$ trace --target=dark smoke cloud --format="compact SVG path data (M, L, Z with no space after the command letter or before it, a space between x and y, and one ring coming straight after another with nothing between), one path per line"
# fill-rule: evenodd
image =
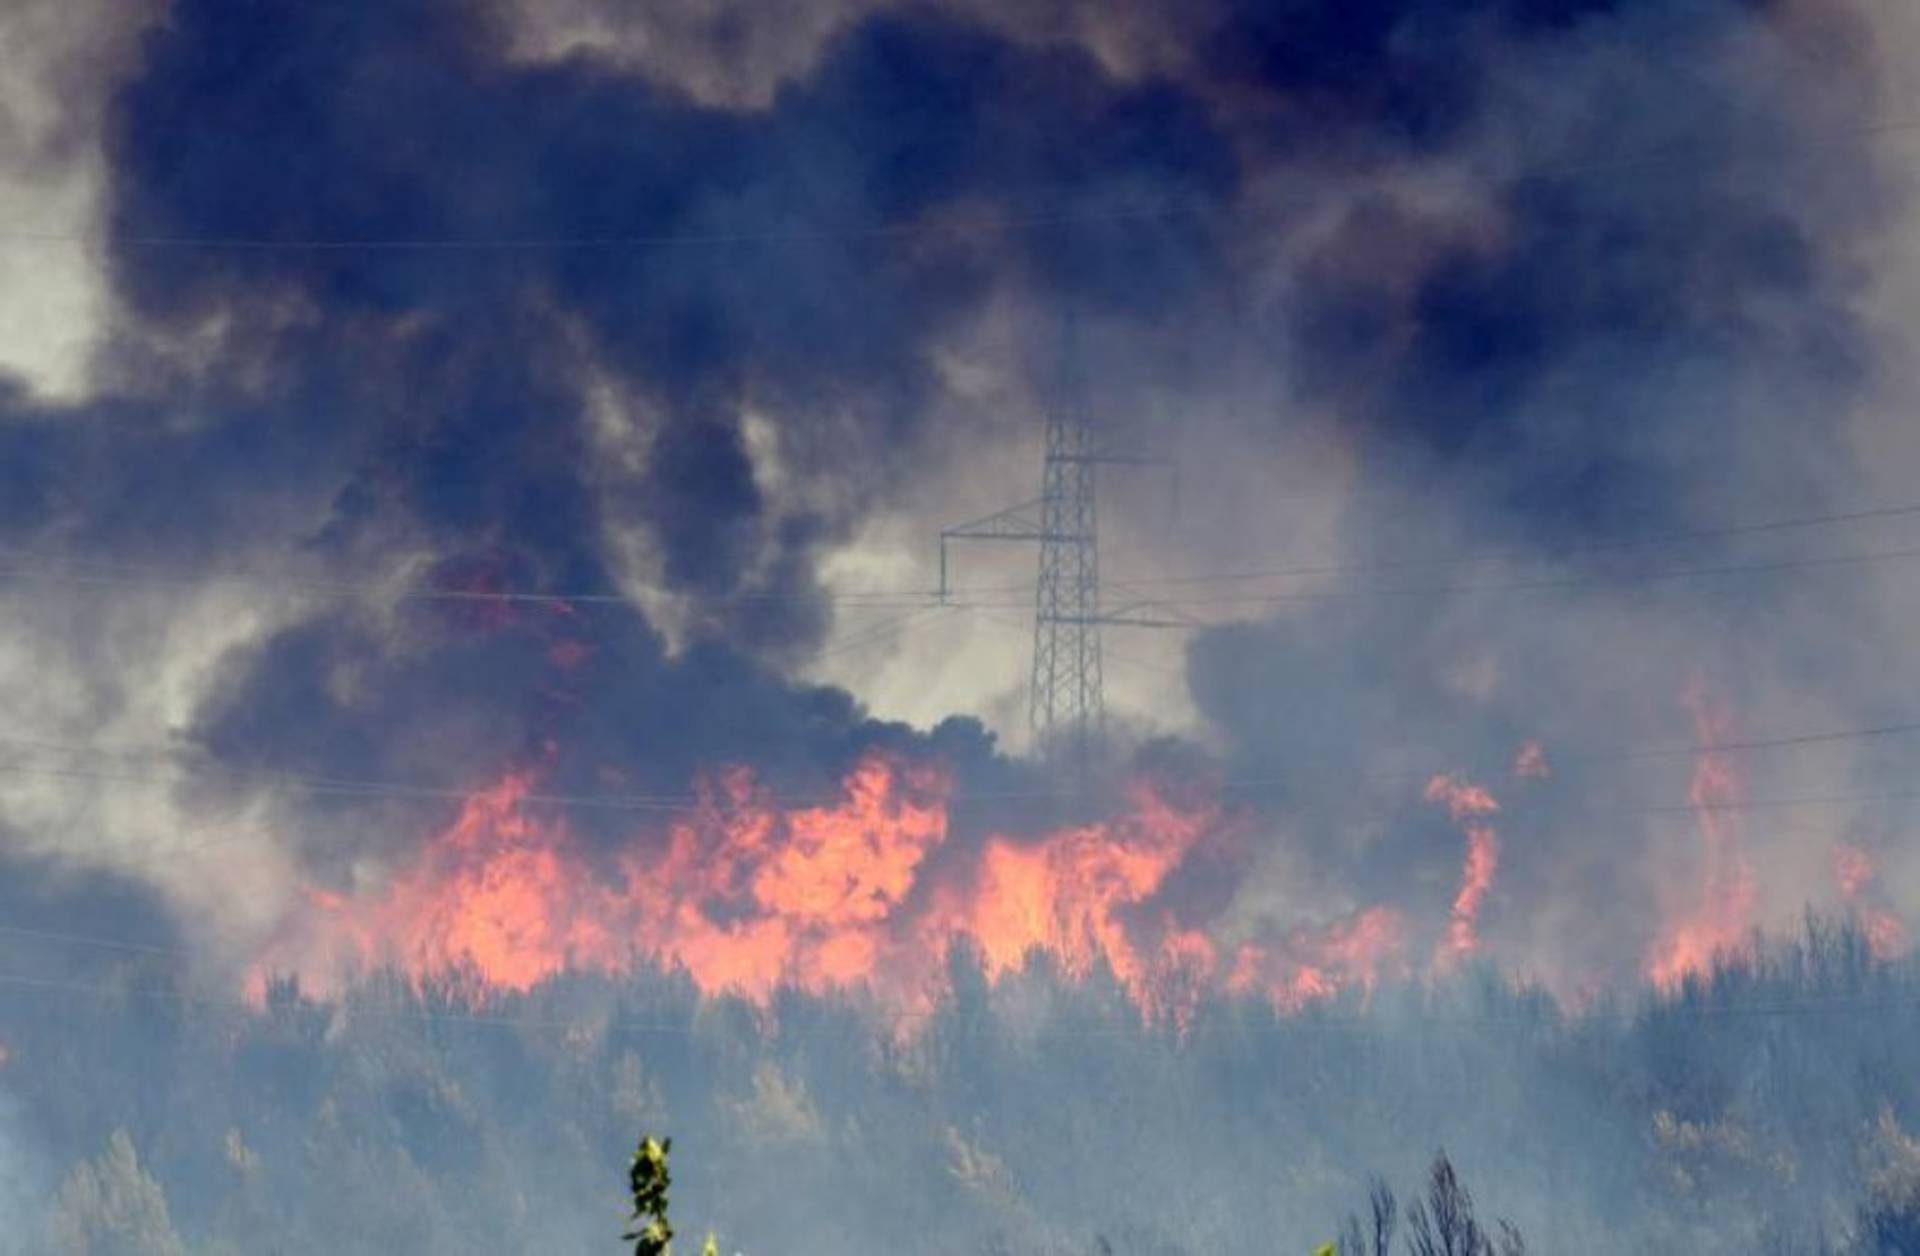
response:
M1692 686L1735 699L1741 720L1866 723L1885 708L1848 649L1823 648L1817 677L1803 666L1823 605L1856 592L1752 581L1715 593L1640 582L1663 567L1754 561L1760 550L1697 545L1568 560L1583 543L1833 508L1866 482L1841 418L1865 397L1873 377L1851 250L1881 221L1889 203L1858 132L1871 106L1828 76L1861 55L1858 29L1811 22L1791 6L1617 4L1264 8L1240 19L1233 55L1295 85L1279 144L1317 165L1367 155L1425 172L1384 187L1361 184L1319 229L1269 323L1301 402L1340 414L1375 500L1355 504L1343 529L1351 558L1501 551L1519 562L1361 572L1340 584L1394 588L1574 581L1517 595L1359 596L1284 606L1273 623L1202 635L1188 654L1193 696L1250 777L1281 779L1300 818L1288 837L1342 870L1336 883L1389 889L1417 877L1437 911L1458 868L1458 837L1417 798L1420 770L1469 768L1508 802L1503 880L1513 903L1553 903L1560 937L1512 937L1535 964L1574 937L1580 966L1629 973L1652 924L1648 859L1681 881L1689 835L1634 816L1636 804L1684 798L1686 766L1520 786L1506 768L1524 738L1577 750L1683 745L1696 738L1681 698ZM1345 56L1318 61L1287 36L1338 28ZM1383 841L1369 832L1400 799Z
M238 0L180 0L148 34L106 122L109 248L119 319L95 366L102 398L75 408L0 398L0 520L10 541L199 581L230 565L357 581L413 561L442 589L649 590L632 604L486 606L298 596L220 658L183 727L197 754L243 769L458 784L510 762L543 762L561 790L677 790L714 762L750 761L781 786L816 789L868 745L903 745L955 760L965 789L1025 779L977 724L959 719L926 734L871 720L849 694L789 679L835 624L818 563L872 517L912 512L931 459L968 457L937 360L1002 300L1088 316L1120 381L1203 381L1234 353L1252 359L1260 403L1205 422L1182 414L1153 436L1200 450L1326 425L1385 508L1352 509L1340 536L1357 553L1490 541L1551 549L1586 536L1827 502L1855 473L1832 419L1869 375L1844 251L1879 212L1868 156L1845 132L1858 38L1787 3L1530 0L1058 5L1018 17L993 6L846 7L810 58L740 108L601 50L528 59L503 7L448 0L268 8ZM1585 620L1565 606L1518 633L1497 609L1307 608L1270 624L1202 635L1189 653L1193 697L1231 772L1283 778L1273 804L1330 794L1294 767L1396 729L1422 762L1508 754L1550 694L1569 730L1645 728L1647 676L1605 671L1568 686ZM1300 840L1365 888L1392 881L1402 857L1326 827ZM363 836L308 852L336 869L373 835L366 803L332 801L282 818ZM1428 811L1406 822L1430 874L1444 880L1458 838ZM1498 692L1468 697L1446 674L1480 651L1500 658ZM707 32L721 50L765 43L722 22ZM1718 625L1683 615L1666 640Z
M964 234L881 250L858 232L919 223L948 206L1046 182L1068 212L1127 179L1219 197L1231 189L1233 164L1196 103L1169 88L1113 85L1081 54L1031 52L937 15L876 19L845 35L813 74L759 114L712 108L585 58L531 68L509 63L502 35L481 7L423 2L281 13L246 4L180 3L148 37L139 69L114 99L108 135L114 279L126 322L101 371L131 397L77 414L30 414L18 403L6 463L27 481L9 505L19 536L57 543L66 556L158 562L190 578L212 563L295 564L319 578L380 568L386 553L425 554L443 587L606 590L622 579L611 537L639 533L657 557L657 583L692 602L693 647L676 658L637 609L597 605L577 613L324 611L233 649L194 723L194 740L223 766L357 777L456 780L504 760L548 756L562 785L679 789L711 763L748 760L787 787L820 787L866 744L899 739L837 691L789 686L764 662L793 656L830 623L812 564L913 457L934 383L926 358L942 331L977 305L1008 262L1094 299L1137 302L1186 273L1203 241L1190 226L1057 241L1012 237L1012 259ZM612 472L591 434L591 386L610 378L644 465ZM784 474L810 490L776 502L746 450L746 410L769 416ZM650 244L439 251L405 246L411 240L588 241L617 236ZM940 735L982 772L996 771L984 739Z
M130 324L118 374L220 323L210 353L175 369L177 391L130 404L133 414L9 429L40 493L86 503L59 519L66 544L198 562L235 545L280 558L273 536L321 569L362 570L389 546L425 548L446 580L564 590L615 587L608 534L638 528L657 553L660 584L692 600L706 645L673 662L637 612L601 607L568 622L586 662L555 668L551 623L408 616L396 627L329 612L236 651L199 721L202 743L222 761L333 773L470 770L474 760L555 743L587 757L583 778L628 762L658 785L716 760L843 762L862 720L845 695L791 689L752 659L789 657L829 623L811 563L913 456L933 383L925 357L942 330L973 307L1008 262L1091 300L1140 303L1195 267L1204 242L1190 226L1053 241L1013 237L1009 259L963 235L890 251L861 240L783 238L858 225L914 225L948 205L1046 181L1068 211L1127 179L1220 197L1232 188L1232 163L1197 104L1169 87L1113 85L1082 54L1034 53L937 16L878 19L846 34L811 77L756 115L706 107L583 58L534 69L512 66L483 11L446 2L270 14L252 5L176 5L115 103L110 134L115 279ZM589 384L598 372L646 415L644 468L606 475L588 432ZM831 488L797 504L772 502L745 449L743 410L769 415L787 475ZM654 240L658 246L439 251L404 247L406 240L582 241L614 236ZM191 239L300 247L192 247L154 242ZM723 249L672 241L717 234L747 237ZM356 241L401 242L398 248L324 248ZM567 735L585 722L602 737L582 743Z

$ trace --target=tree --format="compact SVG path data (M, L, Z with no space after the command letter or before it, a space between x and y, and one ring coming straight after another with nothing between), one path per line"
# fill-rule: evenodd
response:
M1430 1170L1426 1200L1415 1202L1408 1212L1409 1244L1413 1256L1525 1256L1525 1243L1518 1229L1503 1219L1498 1224L1498 1241L1477 1223L1471 1198L1444 1152L1439 1152Z
M1520 1231L1504 1218L1497 1222L1496 1232L1489 1232L1476 1220L1473 1202L1444 1152L1437 1153L1428 1174L1427 1193L1406 1211L1408 1256L1526 1256L1526 1246ZM1340 1227L1338 1244L1332 1246L1339 1256L1390 1256L1400 1214L1394 1194L1383 1179L1376 1176L1370 1178L1367 1217L1350 1212Z
M1376 1175L1369 1182L1369 1216L1364 1220L1358 1215L1350 1212L1341 1231L1337 1251L1343 1256L1389 1256L1398 1221L1397 1201L1384 1179Z
M184 1256L187 1248L174 1230L163 1189L141 1164L130 1135L124 1130L115 1130L99 1160L78 1165L60 1188L53 1218L53 1235L57 1249L79 1256Z
M1910 1192L1904 1195L1879 1193L1861 1210L1856 1244L1861 1256L1893 1256L1920 1251L1920 1192Z
M671 1256L671 1241L675 1232L670 1222L668 1192L671 1184L669 1158L672 1140L643 1136L630 1160L629 1187L632 1203L631 1228L622 1238L635 1243L634 1256ZM703 1244L702 1256L718 1256L717 1241L710 1233Z
M1920 1140L1906 1134L1900 1127L1890 1107L1886 1107L1870 1131L1868 1198L1859 1212L1855 1247L1860 1256L1893 1256L1920 1251Z

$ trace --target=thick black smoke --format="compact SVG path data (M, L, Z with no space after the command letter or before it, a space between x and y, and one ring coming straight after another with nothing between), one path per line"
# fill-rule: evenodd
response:
M212 665L176 732L196 763L243 772L189 792L191 806L238 806L258 772L463 785L513 762L541 762L561 791L682 791L703 766L747 761L784 788L819 788L870 744L910 744L956 763L963 788L1001 789L1022 774L965 718L925 735L872 721L849 694L789 679L835 624L818 563L872 518L911 511L930 459L965 457L940 356L1003 301L1085 314L1136 376L1199 380L1228 357L1253 360L1259 404L1153 433L1167 446L1274 439L1324 424L1389 509L1353 509L1340 534L1357 555L1453 536L1542 548L1752 510L1817 509L1854 474L1834 420L1868 375L1845 252L1879 204L1849 85L1862 49L1837 8L1724 0L1386 0L1055 8L1057 29L955 4L847 13L809 62L748 108L717 103L603 50L527 59L507 8L458 0L307 6L180 0L151 29L107 113L105 221L117 320L95 363L99 400L62 408L8 393L0 432L0 524L10 545L65 560L109 583L129 571L193 586L235 573L280 572L299 585ZM1200 636L1189 655L1194 698L1238 775L1293 778L1306 728L1357 744L1394 724L1434 757L1536 735L1543 689L1570 725L1633 728L1646 712L1602 685L1552 688L1571 654L1565 622L1514 643L1493 607L1422 616L1392 602L1284 609L1277 624ZM333 868L400 822L362 799L332 799L281 818L331 835L306 855ZM392 601L405 565L439 592L648 590L631 602ZM1442 675L1479 643L1510 657L1498 701L1466 697ZM1434 861L1441 876L1455 844L1438 823ZM1111 26L1127 56L1084 34Z
M907 249L876 248L860 233L925 223L953 205L1043 183L1066 211L1127 180L1218 199L1232 189L1233 162L1197 102L1172 88L1108 83L1084 55L1035 53L932 15L872 21L842 37L810 78L758 115L707 108L584 59L519 69L482 11L447 2L270 14L253 5L182 4L151 38L140 75L118 96L111 136L116 280L133 322L161 337L230 319L212 361L193 376L216 411L145 458L110 440L113 465L192 469L192 479L83 487L135 510L186 496L274 511L311 484L313 525L294 543L351 571L393 545L420 545L449 571L543 591L615 587L612 535L637 531L656 550L659 585L692 600L699 648L673 663L637 612L599 606L573 616L411 617L376 628L347 615L305 620L235 658L203 716L201 737L221 759L361 775L420 764L424 740L457 766L537 740L658 785L718 760L835 765L860 739L859 714L843 696L787 688L753 658L791 658L828 624L811 559L872 505L915 453L933 385L928 352L1010 266L1099 302L1140 302L1204 275L1205 235L1188 224L1090 239L928 237ZM589 436L592 387L610 381L645 465L611 472ZM772 422L785 473L817 489L800 502L772 503L744 448L746 410ZM343 705L327 684L345 666L365 674L367 699ZM584 663L556 670L548 637L580 641ZM518 247L442 250L406 246L421 239L488 241ZM173 247L149 241L189 238L286 247ZM143 519L124 521L145 546L169 532ZM229 396L238 377L262 382L260 398Z
M931 232L906 249L885 248L885 232L1045 181L1053 212L1071 211L1127 180L1218 199L1232 189L1233 161L1195 100L1168 87L1114 85L1083 54L1040 54L932 14L872 21L842 37L811 77L762 114L711 108L586 58L531 68L510 63L505 36L481 7L436 2L295 12L224 3L176 5L148 38L138 72L115 97L109 130L113 272L126 323L101 372L130 397L74 415L18 414L6 432L16 537L57 541L64 557L153 563L190 580L217 563L297 568L320 582L379 569L393 552L427 558L437 588L599 592L620 587L622 539L649 549L654 587L687 599L690 647L671 659L657 629L633 606L406 606L393 618L356 605L304 615L232 652L194 720L193 740L222 766L360 778L458 779L506 760L547 757L562 788L683 790L699 767L745 760L785 787L821 786L867 743L900 739L835 691L790 686L771 667L817 641L831 619L812 566L915 457L934 385L929 352L1012 266L1106 304L1135 302L1203 276L1204 232L1188 224L1070 241ZM776 502L746 449L749 410L771 423L791 498ZM934 742L987 771L988 744L963 732Z

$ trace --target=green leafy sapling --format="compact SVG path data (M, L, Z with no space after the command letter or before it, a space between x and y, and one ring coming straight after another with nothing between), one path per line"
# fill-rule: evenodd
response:
M635 1243L634 1256L668 1256L674 1231L668 1218L668 1192L671 1182L668 1161L672 1140L643 1136L631 1158L629 1176L632 1212L629 1222L631 1229L622 1238Z
M668 1216L668 1192L671 1184L669 1157L672 1140L643 1136L631 1158L629 1173L629 1186L632 1203L629 1232L623 1235L623 1240L635 1243L634 1256L671 1256L671 1242L675 1232ZM709 1233L702 1247L702 1256L718 1256L717 1240Z

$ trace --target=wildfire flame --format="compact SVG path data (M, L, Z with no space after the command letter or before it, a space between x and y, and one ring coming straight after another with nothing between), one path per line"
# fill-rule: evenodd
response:
M1901 917L1887 907L1877 889L1878 867L1871 853L1863 846L1843 841L1836 844L1834 852L1834 873L1842 894L1864 931L1870 951L1877 959L1890 960L1905 953L1911 941Z
M465 798L452 822L406 861L350 891L308 889L248 972L248 991L260 998L273 974L296 973L311 990L336 989L349 974L390 964L413 978L469 973L481 989L524 990L568 969L617 973L645 964L677 965L703 990L767 999L778 989L865 989L891 1007L921 1009L937 994L951 947L966 939L991 978L1019 969L1038 950L1066 975L1083 976L1104 964L1143 1007L1180 1019L1204 987L1260 994L1286 1009L1413 971L1405 959L1421 913L1412 905L1348 904L1313 926L1291 921L1247 927L1245 915L1195 906L1178 875L1204 850L1233 849L1254 821L1200 790L1138 780L1111 817L1034 834L955 835L951 822L952 781L940 768L877 752L855 764L830 802L783 803L745 767L718 769L700 781L693 806L612 846L574 833L561 810L536 796L537 770L512 770ZM1749 937L1758 891L1732 810L1742 785L1723 753L1728 720L1696 690L1688 699L1700 745L1689 791L1702 844L1698 890L1680 889L1645 960L1646 975L1661 988L1673 987ZM1484 949L1482 917L1500 869L1499 802L1486 787L1454 774L1428 778L1422 797L1445 810L1467 839L1460 875L1427 971L1441 976ZM1876 872L1865 849L1842 847L1834 873L1879 955L1906 950L1906 928L1871 892ZM1529 742L1515 770L1522 779L1544 774L1544 756Z
M1460 825L1469 840L1460 885L1453 902L1444 941L1434 960L1437 966L1444 968L1479 950L1478 919L1485 898L1490 889L1500 860L1497 834L1485 818L1499 812L1498 803L1486 789L1444 773L1430 779L1423 794L1430 803L1445 804L1453 821Z
M1142 782L1116 818L1030 837L992 836L935 875L928 857L949 844L949 780L939 771L876 755L854 767L833 804L784 808L744 769L721 770L705 781L698 806L654 836L613 854L596 853L556 814L532 802L533 774L515 771L466 798L455 820L411 863L366 893L312 892L249 975L256 997L271 974L292 971L323 991L353 970L393 963L411 975L471 971L485 986L522 990L566 969L620 971L641 961L677 963L703 989L765 997L784 984L811 990L865 986L899 1007L923 1005L955 940L971 938L989 976L1015 969L1037 948L1070 974L1084 975L1101 959L1144 1006L1181 1013L1165 993L1199 979L1264 991L1287 1006L1374 978L1403 935L1398 914L1377 908L1327 929L1241 947L1227 963L1205 930L1180 921L1162 898L1169 879L1201 842L1236 822L1213 803L1173 802Z
M1403 914L1390 907L1375 905L1319 930L1297 930L1279 950L1248 944L1237 950L1226 988L1239 992L1262 991L1282 1010L1294 1010L1315 1000L1331 997L1349 985L1370 990L1376 982L1394 970L1407 942L1407 925Z
M1686 699L1701 752L1697 755L1688 795L1701 838L1702 875L1698 900L1672 918L1651 953L1647 974L1657 987L1670 990L1688 977L1708 971L1716 955L1730 952L1744 943L1752 927L1757 896L1756 878L1745 853L1744 829L1732 807L1744 797L1743 786L1729 759L1711 748L1727 741L1732 723L1725 711L1713 705L1701 686L1692 686Z
M1085 973L1097 956L1104 956L1122 981L1137 988L1155 965L1156 955L1137 935L1147 934L1172 951L1162 959L1190 958L1206 941L1175 928L1164 912L1152 921L1126 918L1154 896L1171 873L1219 818L1211 811L1183 812L1168 806L1149 790L1136 788L1130 812L1116 823L1068 828L1033 846L998 837L985 846L973 884L963 893L945 893L925 924L933 941L962 932L978 941L990 976L1017 966L1034 947L1055 952L1070 972Z

